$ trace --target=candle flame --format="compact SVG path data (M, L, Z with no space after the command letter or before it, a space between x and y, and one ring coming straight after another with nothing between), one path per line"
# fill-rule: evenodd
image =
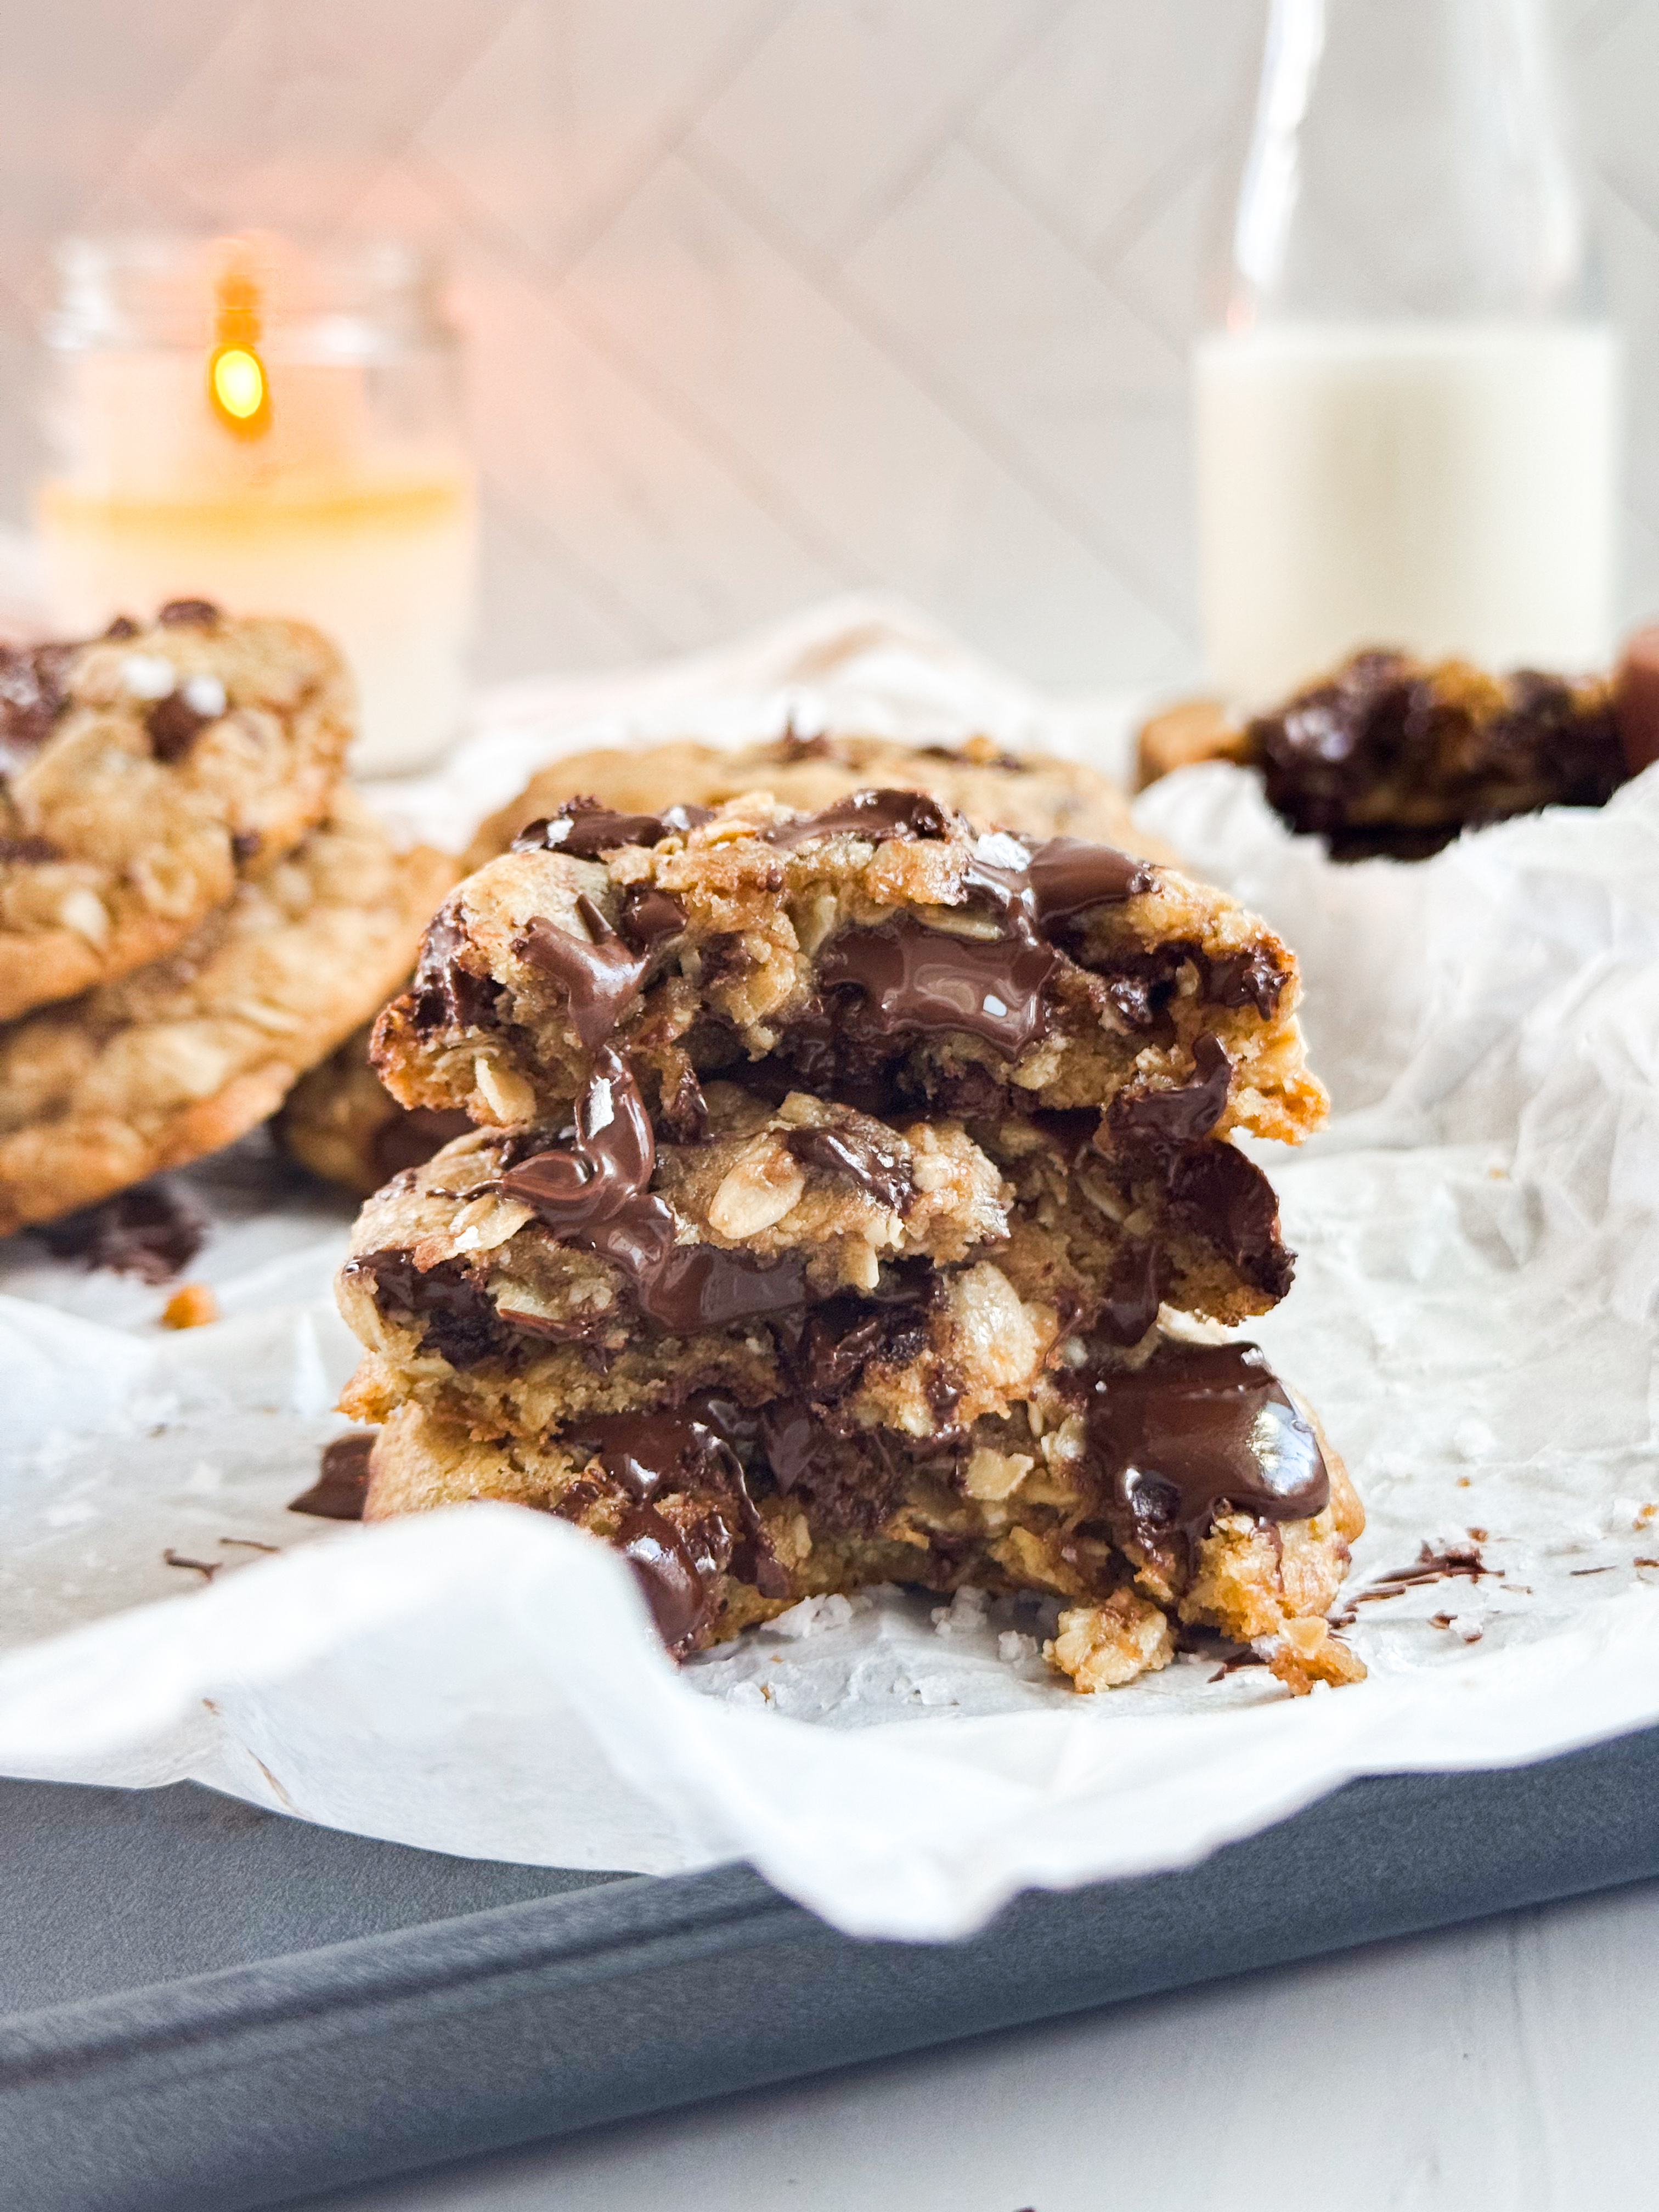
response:
M270 419L269 385L264 364L257 348L261 333L258 285L246 271L231 266L218 278L216 343L208 364L208 389L210 403L222 424L240 437L258 437L269 428Z

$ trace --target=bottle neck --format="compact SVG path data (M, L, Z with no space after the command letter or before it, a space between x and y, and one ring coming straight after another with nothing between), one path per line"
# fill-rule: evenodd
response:
M1272 0L1260 81L1231 231L1224 301L1229 329L1280 319L1450 319L1581 315L1594 308L1583 217L1540 0Z

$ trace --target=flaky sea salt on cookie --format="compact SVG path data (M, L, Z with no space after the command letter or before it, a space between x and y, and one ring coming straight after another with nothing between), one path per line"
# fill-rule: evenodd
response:
M743 1066L825 1097L887 1099L958 1114L1001 1112L1013 1093L1024 1108L1070 1109L1184 1094L1162 1110L1219 1136L1234 1127L1294 1141L1323 1117L1326 1097L1303 1059L1294 957L1266 926L1223 894L1103 845L981 832L924 794L870 790L812 816L792 815L763 793L724 805L625 817L578 806L523 833L514 848L466 879L428 932L415 985L378 1024L373 1052L383 1080L405 1104L453 1108L496 1125L558 1120L584 1090L599 1047L613 1043L662 1087Z
M324 817L341 772L355 718L351 682L338 653L319 632L296 621L227 617L204 601L173 603L147 629L124 623L92 642L0 650L0 1020L116 979L176 948L246 879L272 867Z

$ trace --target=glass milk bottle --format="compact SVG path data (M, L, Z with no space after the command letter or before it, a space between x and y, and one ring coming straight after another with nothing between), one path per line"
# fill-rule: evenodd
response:
M1620 406L1620 349L1594 298L1581 201L1565 143L1540 0L1272 0L1261 82L1218 299L1218 326L1200 341L1194 362L1201 609L1212 679L1246 706L1275 698L1363 645L1398 645L1429 657L1460 655L1492 666L1582 669L1606 662L1613 645Z
M171 599L208 599L234 612L301 616L337 640L357 678L360 732L351 759L358 773L392 774L428 763L459 726L473 607L475 488L461 434L456 337L441 313L432 266L410 247L386 241L311 254L276 239L124 238L69 240L58 254L59 298L48 329L48 439L52 459L37 504L52 611L62 635L91 635L118 614L149 615Z

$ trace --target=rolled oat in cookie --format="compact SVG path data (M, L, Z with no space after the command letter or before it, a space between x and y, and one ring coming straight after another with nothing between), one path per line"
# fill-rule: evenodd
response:
M342 789L328 820L284 859L249 883L171 954L65 1005L44 1008L0 1029L0 1233L56 1217L228 1143L273 1112L297 1077L366 1018L406 973L423 926L453 877L453 861L425 848L399 855L360 801Z
M1299 988L1292 955L1257 918L1177 872L1097 844L979 831L926 795L872 789L807 817L781 808L766 794L644 818L572 803L465 882L428 931L414 986L378 1022L372 1051L384 1082L404 1104L462 1109L482 1124L557 1123L582 1093L601 1045L615 1045L665 1099L688 1074L958 1115L1086 1107L1219 1136L1236 1127L1294 1141L1324 1116L1325 1093L1306 1067L1294 1011Z
M0 648L0 1021L115 980L177 948L246 881L276 866L325 815L342 770L355 713L350 680L338 653L318 631L295 621L224 616L204 602L177 602L149 627L118 623L106 636L76 644Z

